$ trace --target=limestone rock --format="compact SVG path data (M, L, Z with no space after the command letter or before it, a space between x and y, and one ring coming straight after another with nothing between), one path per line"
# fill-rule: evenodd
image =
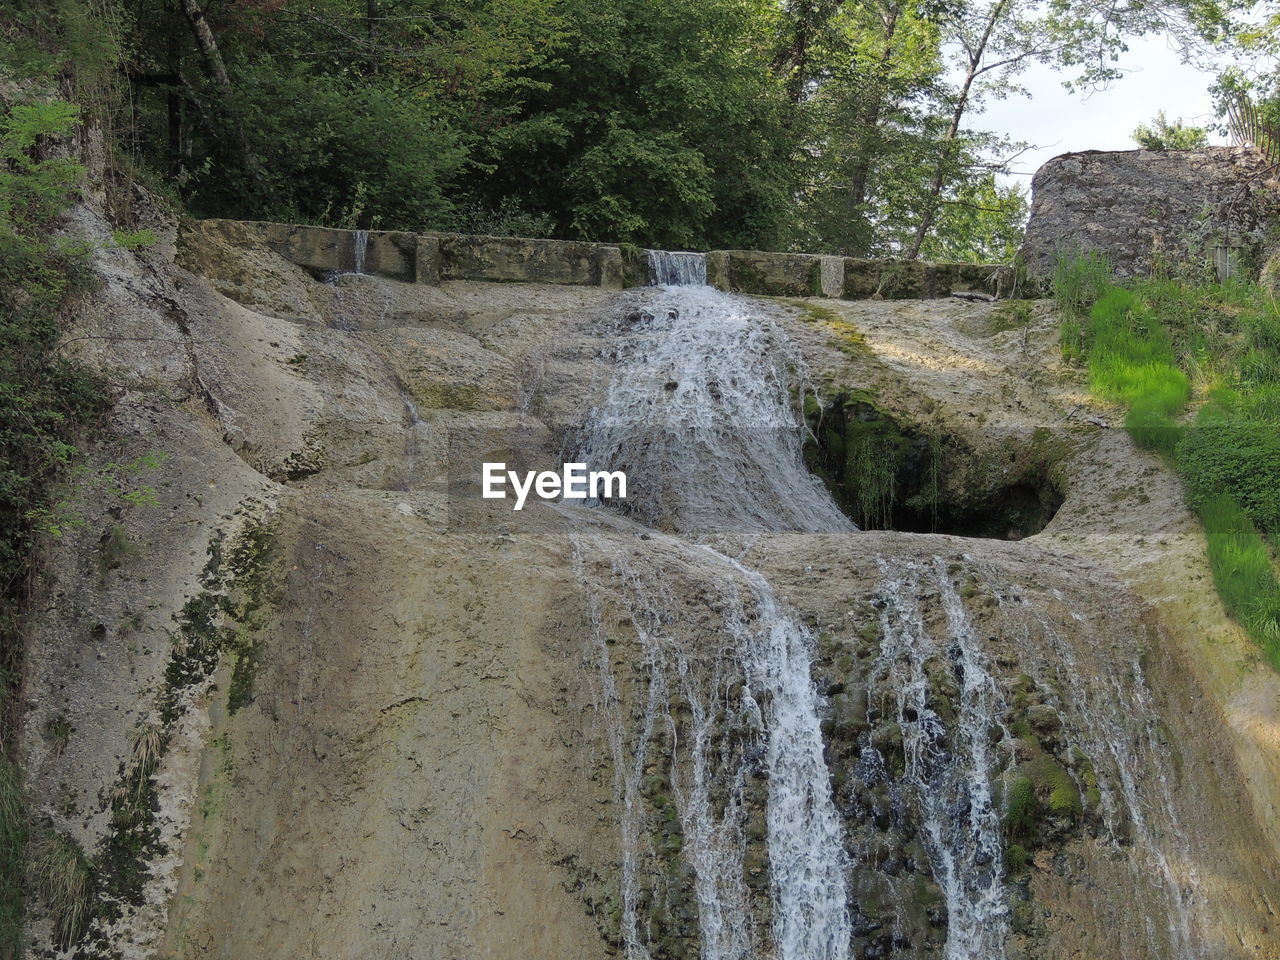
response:
M1148 274L1156 265L1189 264L1203 266L1212 263L1216 247L1228 250L1238 269L1257 255L1268 228L1280 211L1280 195L1265 158L1252 148L1212 147L1191 151L1088 151L1061 155L1044 163L1033 179L1033 202L1021 254L1032 277L1047 279L1059 254L1080 250L1098 250L1105 254L1120 277Z

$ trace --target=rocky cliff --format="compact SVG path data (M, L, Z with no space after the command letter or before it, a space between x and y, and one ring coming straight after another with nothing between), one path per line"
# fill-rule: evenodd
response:
M1032 207L1021 254L1033 276L1048 278L1058 254L1093 250L1105 253L1119 277L1149 274L1158 264L1171 269L1189 263L1202 270L1213 269L1215 259L1230 258L1236 271L1256 274L1264 248L1273 241L1267 230L1280 212L1280 188L1270 164L1253 148L1212 147L1188 151L1087 151L1054 157L1038 170L1032 183Z
M1280 848L1280 684L1221 611L1175 477L1133 447L1056 358L1056 321L1045 304L741 299L735 309L768 327L758 349L812 390L815 411L848 410L836 444L870 423L893 424L895 450L935 450L930 501L940 532L792 532L762 524L697 537L675 519L539 503L519 513L477 494L480 461L542 469L561 462L638 348L627 344L667 309L653 290L445 280L437 285L352 273L321 279L253 237L177 229L158 218L162 243L143 253L104 248L94 256L104 285L84 308L70 346L109 374L119 394L98 463L163 452L155 506L84 503L87 527L54 546L33 629L25 743L32 791L48 828L73 839L93 862L94 919L74 935L78 957L817 957L782 946L791 909L776 732L789 695L812 705L821 785L795 817L829 808L837 823L835 927L848 939L831 957L1262 958L1280 950L1274 881ZM1052 506L1030 526L1014 518L992 538L947 535L947 518L1007 510L1011 490L1053 488ZM59 953L54 918L39 906L32 955ZM777 655L793 670L788 689L761 666ZM742 385L703 383L709 408ZM105 224L81 209L79 227L105 236ZM683 390L666 381L649 384L656 398Z

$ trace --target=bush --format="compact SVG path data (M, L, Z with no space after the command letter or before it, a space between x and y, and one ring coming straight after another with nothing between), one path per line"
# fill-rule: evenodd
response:
M1234 415L1229 408L1212 402L1201 413L1178 448L1180 466L1186 477L1190 502L1198 508L1226 491L1255 526L1273 537L1280 533L1280 436L1276 424Z
M1150 124L1140 124L1131 135L1140 148L1159 151L1174 150L1189 150L1202 148L1208 145L1208 134L1205 128L1184 125L1181 119L1169 122L1164 112L1160 110Z
M1229 614L1242 622L1273 665L1280 667L1280 585L1276 580L1270 551L1244 512L1229 494L1221 493L1201 503L1197 509L1206 529L1210 563L1217 589Z
M418 230L448 222L452 209L444 193L463 168L465 152L453 130L443 123L431 99L353 79L312 72L302 65L264 58L243 69L235 112L242 122L252 150L261 161L261 169L254 174L215 164L193 179L189 202L195 212L213 215L325 224L350 228L378 226Z

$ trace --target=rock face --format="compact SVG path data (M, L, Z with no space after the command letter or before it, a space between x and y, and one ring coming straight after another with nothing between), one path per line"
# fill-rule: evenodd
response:
M164 452L153 506L85 503L85 526L56 543L32 628L24 749L40 825L74 840L94 862L95 911L77 957L505 958L694 960L731 927L741 956L773 956L778 923L771 769L758 718L786 702L759 664L745 675L737 638L771 639L760 623L790 624L802 693L812 694L847 871L850 956L936 960L958 943L989 943L981 960L1245 960L1280 953L1274 885L1280 838L1280 683L1222 614L1177 480L1118 432L1082 422L1080 390L1056 361L1056 320L1044 306L940 301L734 300L770 323L823 397L858 389L973 462L967 471L944 458L935 483L999 491L1026 457L1051 472L1065 499L1044 530L1021 541L888 532L725 534L708 547L608 510L537 504L520 513L477 495L477 463L504 459L514 469L556 467L618 368L620 333L640 324L659 292L573 285L408 279L394 237L376 254L393 275L343 275L324 282L285 254L331 263L346 245L192 232L175 260L175 225L157 222L163 243L140 253L99 245L94 266L106 283L79 315L80 356L109 370L121 391L95 465ZM964 809L966 756L981 752L990 804ZM52 918L36 902L32 956L56 953ZM999 852L974 847L961 816L983 817ZM82 210L83 231L106 240L107 224ZM737 911L724 924L705 907L715 896ZM681 386L655 380L653 405Z
M1280 195L1265 157L1251 148L1215 147L1191 151L1090 151L1066 154L1047 161L1034 176L1031 213L1021 254L1032 277L1048 278L1058 254L1097 249L1106 255L1119 276L1145 275L1161 264L1213 265L1216 257L1230 256L1235 270L1255 271L1269 225L1280 211Z

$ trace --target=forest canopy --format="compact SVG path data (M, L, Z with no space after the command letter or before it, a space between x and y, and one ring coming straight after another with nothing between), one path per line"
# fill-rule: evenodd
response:
M1159 30L1191 51L1237 37L1232 8L1204 0L1112 4L1086 0L388 0L3 0L4 62L10 77L50 77L103 130L117 165L174 196L191 215L295 221L351 227L458 230L627 242L671 248L756 248L970 260L1007 260L1017 245L1026 196L997 177L1022 147L979 127L983 104L1015 92L1020 72L1036 62L1062 69L1065 80L1086 86L1116 77L1127 38Z

